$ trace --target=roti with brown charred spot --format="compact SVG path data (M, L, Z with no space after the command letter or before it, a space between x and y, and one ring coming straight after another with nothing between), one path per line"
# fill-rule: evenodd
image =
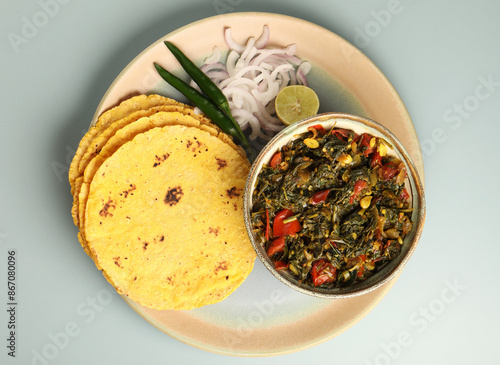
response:
M84 212L89 190L89 186L97 170L107 158L113 154L121 145L130 140L138 134L155 127L161 127L167 125L182 125L200 128L219 138L224 142L242 154L241 150L234 145L229 137L220 131L220 129L212 125L208 119L200 116L195 117L184 110L167 112L162 110L169 107L161 107L161 109L154 108L156 112L149 117L135 118L124 118L127 122L120 128L116 128L115 132L107 138L106 143L100 147L99 151L88 163L82 175L75 180L74 205L72 212L74 220L82 232L80 241L85 249L85 217ZM244 161L248 164L248 160L244 157ZM121 124L121 121L114 123Z
M83 176L87 168L89 164L96 164L96 159L103 161L103 151L109 150L109 145L113 145L115 149L119 147L116 137L117 132L122 135L125 134L121 130L136 122L143 117L148 117L160 112L180 113L196 120L200 124L207 126L215 130L217 135L227 143L239 151L242 156L246 156L244 151L240 147L236 146L230 137L221 132L221 130L202 114L196 114L193 108L189 106L173 100L156 95L151 95L147 97L145 96L131 98L133 102L125 101L117 107L105 113L98 120L98 122L83 138L71 164L70 173L71 191L74 197L74 203L72 209L72 214L75 225L80 226L80 211L78 205L80 201L86 199L86 193L82 191ZM152 107L144 110L135 110L142 106L154 105L161 103L166 104ZM81 152L88 145L85 153ZM114 120L120 116L124 118ZM81 194L84 198L79 198Z
M248 162L239 152L220 138L198 127L181 125L169 125L164 127L156 127L138 134L131 140L124 143L102 163L91 180L85 211L84 235L92 256L107 278L120 292L141 305L155 309L190 309L221 301L233 292L246 278L253 268L255 253L246 234L243 218L243 191L249 168Z
M74 194L74 182L81 175L79 171L80 161L85 154L88 148L92 143L94 139L113 123L128 116L134 112L148 109L156 106L167 105L185 105L181 103L169 98L154 94L152 95L140 95L132 97L124 101L117 106L106 111L99 117L95 125L91 127L81 140L78 147L69 169L68 178L72 189L71 193Z

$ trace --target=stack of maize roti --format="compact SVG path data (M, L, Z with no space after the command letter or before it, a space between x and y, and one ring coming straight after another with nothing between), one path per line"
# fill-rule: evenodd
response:
M79 230L78 237L83 248L118 292L145 307L160 310L168 309L185 310L219 302L227 297L246 279L254 266L255 254L245 230L243 215L243 191L250 165L244 152L225 134L208 119L198 114L189 106L158 95L138 95L103 113L82 139L70 167L69 179L73 196L72 216Z

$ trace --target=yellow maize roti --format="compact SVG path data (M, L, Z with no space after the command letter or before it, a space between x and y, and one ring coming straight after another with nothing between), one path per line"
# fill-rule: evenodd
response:
M158 95L155 94L151 95L140 95L129 98L117 106L103 113L98 119L95 125L91 127L89 131L84 136L81 141L70 166L68 176L72 189L71 193L73 194L74 190L73 186L76 179L80 176L79 169L80 162L93 140L109 126L113 123L129 115L134 112L151 108L156 106L167 105L183 105L183 104L174 100Z
M72 211L73 218L76 224L83 230L84 226L84 214L85 206L88 194L88 187L95 173L105 160L110 156L124 143L130 140L136 135L154 127L169 125L180 124L188 126L195 126L203 129L218 137L230 146L236 150L244 157L244 153L232 142L231 138L223 133L206 118L199 116L195 118L190 114L184 110L180 112L166 112L156 110L156 114L136 120L135 119L123 118L128 122L120 128L110 127L107 129L113 129L114 134L110 133L105 144L100 145L99 151L87 165L84 171L83 177L78 177L75 181L74 201ZM245 156L244 160L248 165L248 161ZM121 121L116 124L121 124ZM83 234L83 241L85 239ZM108 134L107 132L102 134Z
M118 130L131 123L143 117L147 117L160 112L178 112L182 114L191 116L192 118L197 119L200 123L210 125L215 128L218 128L208 119L202 115L195 114L194 109L184 104L177 104L175 105L166 105L153 107L145 110L141 110L133 112L125 117L111 124L97 136L94 139L83 156L79 164L78 169L79 174L83 174L88 162L92 160L101 150L111 137L115 135Z
M79 189L76 188L79 182L78 177L75 183L75 193L78 193L78 200L79 208L76 213L78 214L76 218L80 227L83 228L83 215L84 203L87 199L88 187L95 173L105 160L110 156L124 143L130 140L138 134L157 126L162 126L181 123L182 124L192 126L198 126L201 124L196 119L178 112L168 113L162 112L148 117L143 117L129 123L114 133L100 150L98 154L87 164L83 174L83 181Z
M170 125L163 127L156 127L137 135L118 149L98 168L91 182L85 212L85 236L92 255L105 276L118 291L141 305L155 309L189 309L221 301L236 289L251 272L255 259L255 254L245 231L242 194L249 169L248 163L239 152L221 139L200 128L181 125Z
M79 177L75 180L75 184L74 201L72 211L74 220L81 230L79 240L86 253L94 260L93 254L89 251L86 243L85 230L85 210L90 184L95 173L105 160L110 156L123 144L131 140L138 134L146 131L154 127L160 126L180 124L190 126L200 127L200 121L194 118L189 115L185 115L179 112L158 112L150 117L144 117L137 120L133 119L125 118L128 122L122 128L118 128L100 150L98 154L90 161L85 169L83 176ZM219 131L207 126L204 128L209 128L214 135L218 135ZM96 262L96 266L100 269L99 265Z
M134 97L131 99L137 99L132 103L135 107L163 102L170 105L162 105L143 110L132 111L129 102L124 102L118 107L103 114L104 117L108 113L108 118L99 118L99 123L87 133L80 144L79 151L88 145L87 150L84 154L77 152L71 165L73 169L77 168L77 171L73 171L70 180L74 179L71 192L74 197L74 201L72 209L72 214L75 225L79 226L79 214L78 203L82 185L82 177L89 163L96 163L95 157L100 156L98 159L103 160L101 151L107 148L109 151L109 145L113 144L115 149L119 147L120 140L115 139L108 143L115 135L119 130L144 117L150 116L159 112L177 112L196 119L199 124L207 125L215 129L219 134L221 130L202 114L195 114L193 107L156 95L152 95L148 97ZM219 136L229 144L240 151L243 157L245 155L244 151L233 143L232 139L223 133ZM109 124L111 111L114 111L113 116L119 115L124 117ZM128 108L123 109L128 104ZM126 111L131 113L126 115ZM143 100L142 104L138 101ZM84 192L84 198L87 198Z

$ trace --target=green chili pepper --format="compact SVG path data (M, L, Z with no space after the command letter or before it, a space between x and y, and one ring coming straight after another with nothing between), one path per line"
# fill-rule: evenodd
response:
M199 68L179 49L173 44L171 42L165 41L164 43L188 74L206 95L210 99L221 109L226 113L237 130L239 135L243 135L239 125L232 116L228 101L226 97L223 93L211 79Z
M156 69L162 78L181 93L196 106L209 118L215 123L226 133L240 140L240 141L245 149L250 150L248 142L243 134L242 138L239 133L227 115L213 102L198 91L190 86L185 82L166 70L158 64L155 64Z

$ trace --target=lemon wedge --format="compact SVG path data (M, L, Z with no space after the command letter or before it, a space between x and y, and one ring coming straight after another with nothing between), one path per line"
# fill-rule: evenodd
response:
M319 100L317 94L309 87L302 85L291 85L283 88L277 95L275 99L275 109L277 115L284 125L289 125L308 117L315 115L319 109Z

